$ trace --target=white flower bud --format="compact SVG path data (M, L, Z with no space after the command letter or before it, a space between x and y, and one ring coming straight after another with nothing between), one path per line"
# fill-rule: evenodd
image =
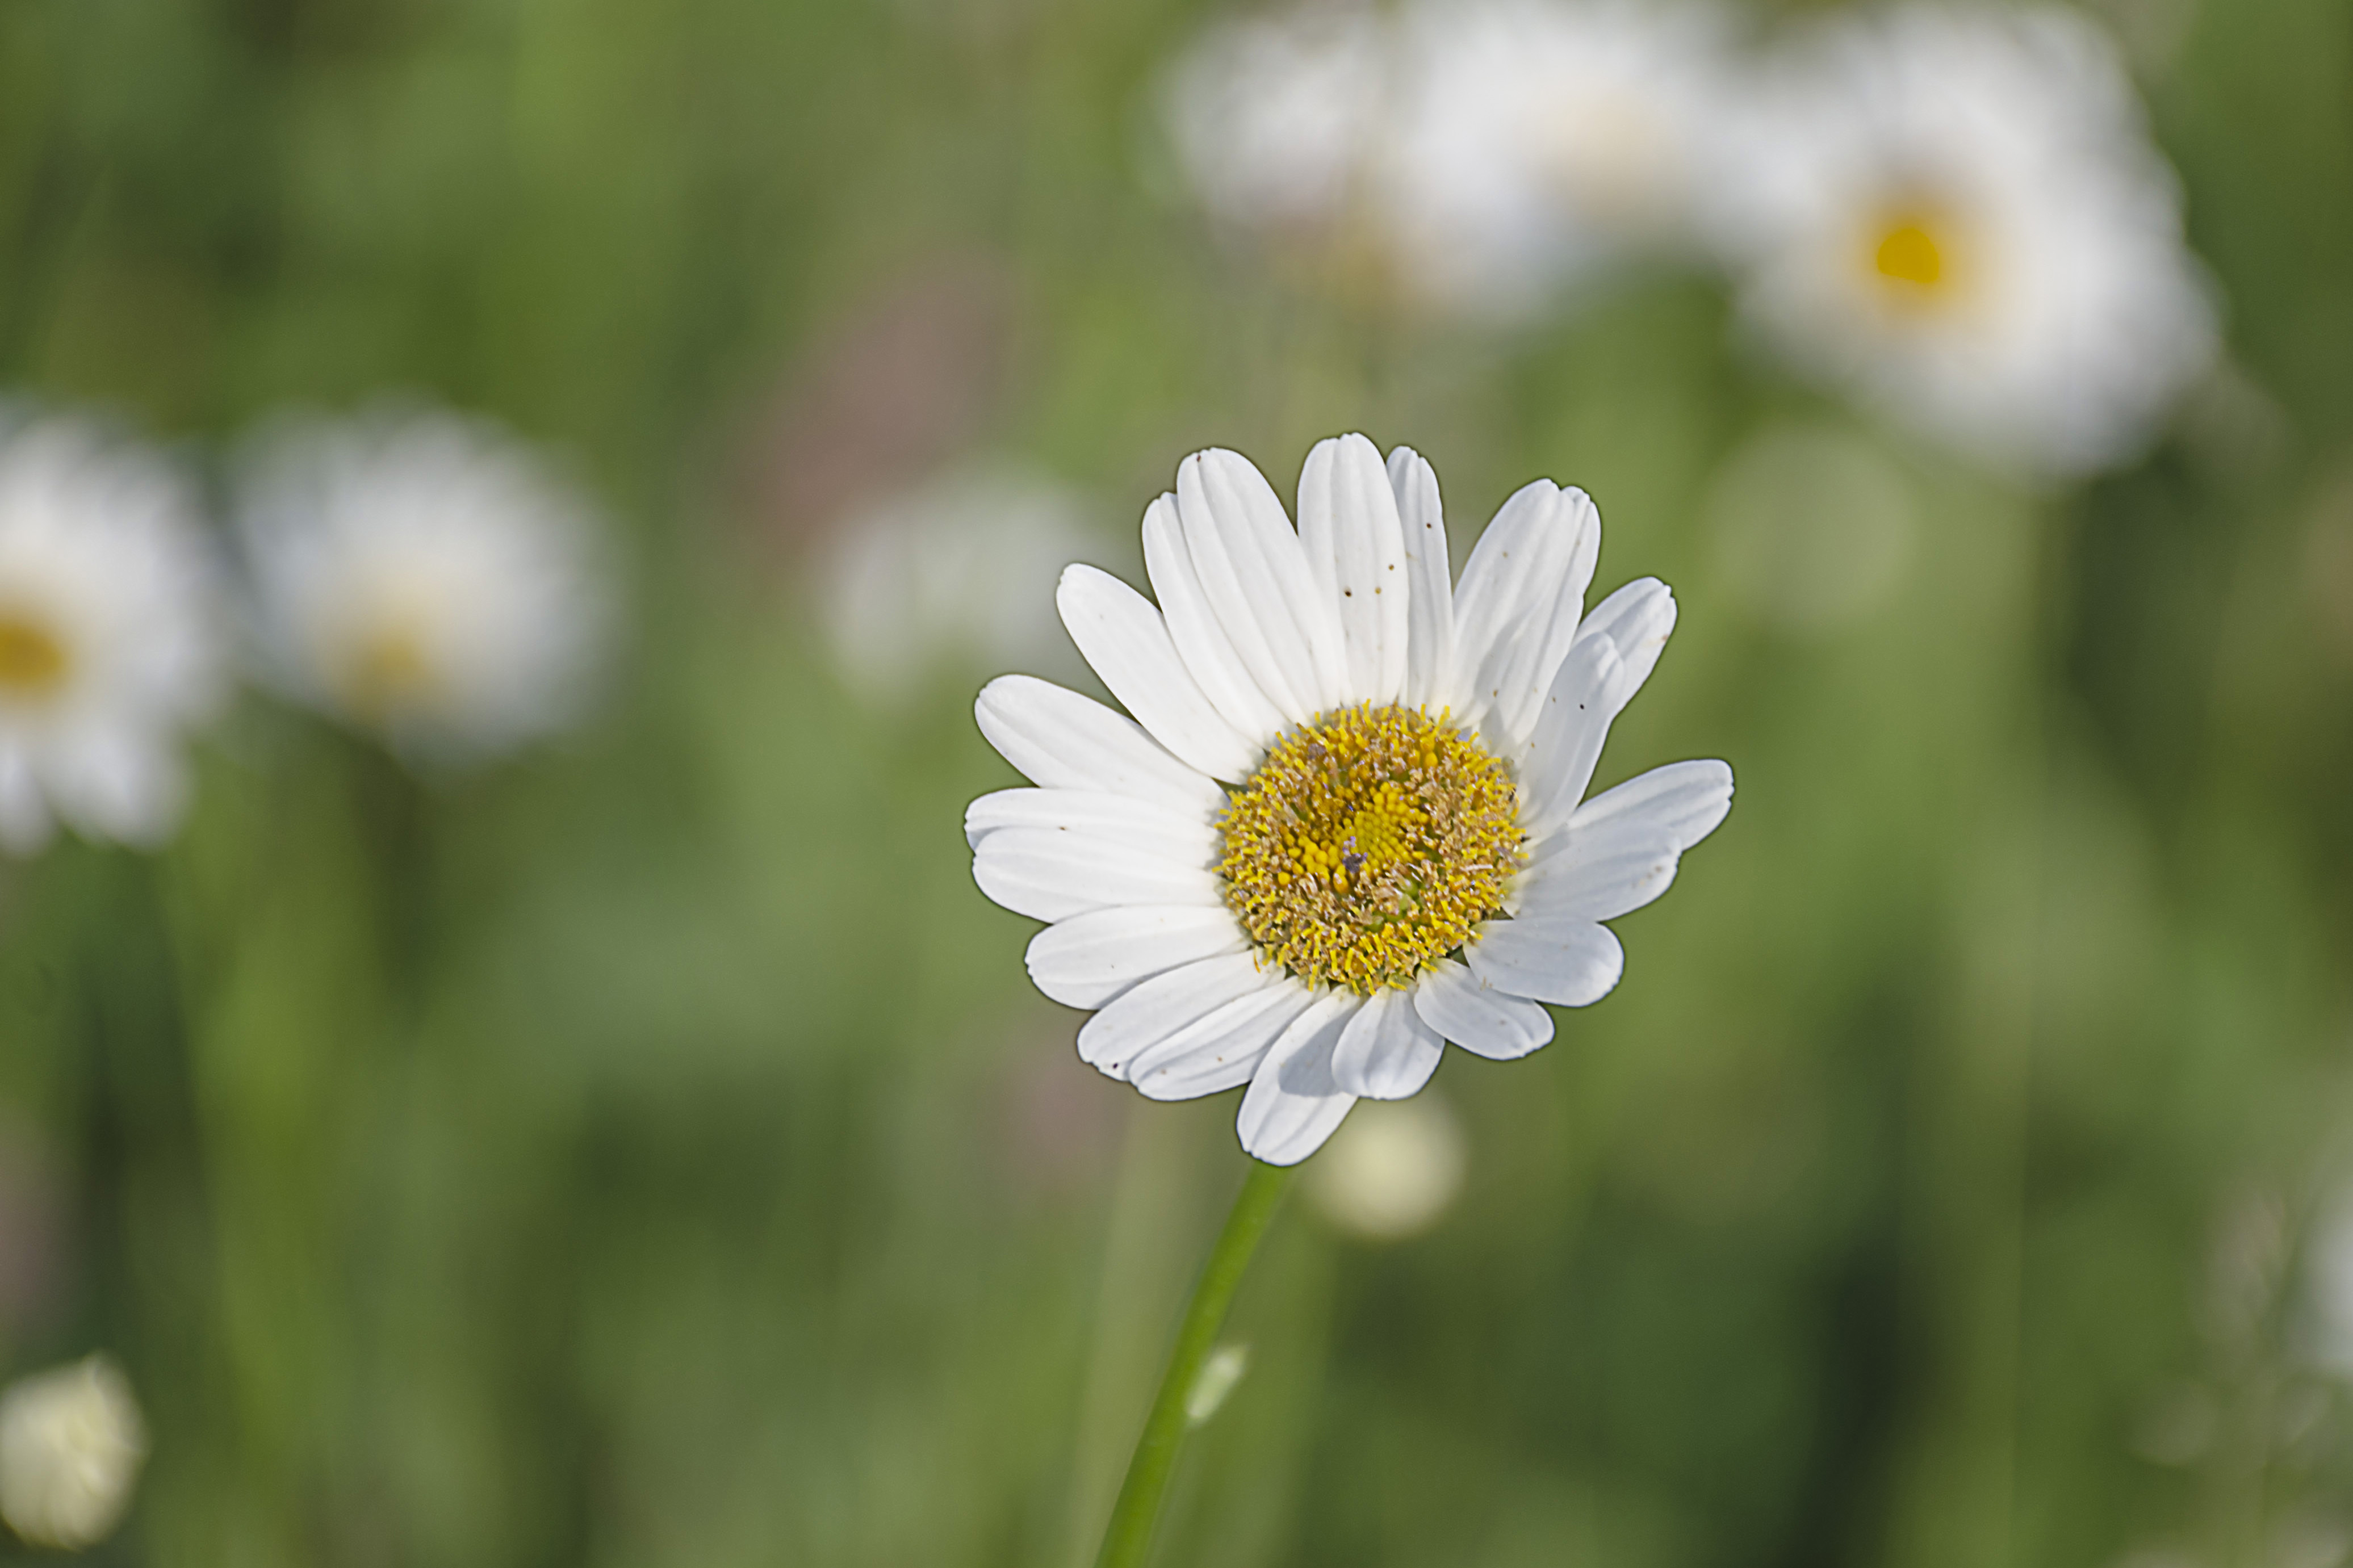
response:
M1189 1426L1198 1427L1211 1419L1245 1374L1249 1361L1249 1345L1235 1343L1218 1347L1204 1361L1187 1396L1186 1414Z
M147 1447L143 1420L125 1376L109 1357L95 1353L80 1362L19 1380L0 1395L0 1516L27 1543L78 1551L95 1543L111 1532L126 1510Z
M1323 1216L1337 1227L1367 1241L1395 1241L1419 1234L1432 1226L1459 1193L1464 1174L1465 1152L1461 1131L1452 1114L1434 1094L1425 1093L1414 1099L1396 1101L1362 1101L1305 1175L1307 1195Z

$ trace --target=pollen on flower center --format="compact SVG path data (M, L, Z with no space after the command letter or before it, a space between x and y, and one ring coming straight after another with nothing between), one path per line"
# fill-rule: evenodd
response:
M54 691L65 681L69 662L64 644L48 627L31 617L0 610L0 697L42 699Z
M1465 944L1476 924L1497 912L1523 855L1516 788L1500 760L1448 723L1419 710L1366 704L1339 710L1282 738L1223 813L1225 897L1251 939L1279 963L1311 984L1334 984L1364 994L1408 984L1428 965Z
M1947 264L1944 250L1928 226L1921 219L1907 216L1896 219L1885 228L1875 249L1873 261L1876 271L1887 280L1931 290L1947 280Z

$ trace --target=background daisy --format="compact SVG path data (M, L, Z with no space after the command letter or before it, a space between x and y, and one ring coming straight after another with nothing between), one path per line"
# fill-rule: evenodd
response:
M192 494L180 475L157 458L69 418L47 416L0 426L0 848L20 856L40 849L59 820L90 836L153 847L173 832L185 805L188 784L179 753L186 731L215 709L224 690L214 565L194 523Z
M1388 129L1395 64L1388 28L1380 14L1363 5L1310 6L1224 22L1205 30L1169 68L1163 90L1163 116L1185 177L1205 209L1220 223L1263 239L1331 239L1364 198L1366 174Z
M1381 164L1383 211L1410 274L1430 296L1477 316L1525 314L1567 281L1631 252L1676 250L1694 237L1694 217L1722 176L1734 93L1722 16L1704 6L1624 0L1420 0L1399 16L1401 76L1391 155Z
M1083 507L1070 488L1033 470L1002 466L952 470L935 479L857 508L833 523L820 549L817 607L843 679L866 699L884 707L904 703L942 669L1028 668L1071 674L1076 662L1053 624L1052 581L1061 564L1097 547L1082 524Z
M592 511L584 498L530 449L485 424L446 413L384 410L346 420L290 418L256 440L240 466L238 500L259 637L273 679L302 700L386 738L402 750L460 756L499 752L576 720L612 633L613 613Z
M2181 389L2214 355L2215 317L2202 276L2182 244L2179 186L2145 132L2138 105L2114 49L2092 26L2065 12L1915 6L1823 23L1771 65L1757 92L1740 180L1721 219L1746 258L1741 306L1758 332L1789 360L1940 440L2030 472L2070 476L2135 456Z

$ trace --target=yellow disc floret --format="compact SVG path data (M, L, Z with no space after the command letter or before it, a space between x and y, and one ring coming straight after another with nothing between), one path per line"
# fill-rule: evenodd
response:
M48 697L66 681L69 662L63 641L37 618L0 608L0 699L33 700Z
M1477 924L1501 910L1506 883L1523 859L1516 789L1502 762L1447 722L1419 710L1366 704L1340 710L1282 737L1223 813L1225 897L1251 939L1276 962L1311 984L1334 984L1364 994L1408 984L1433 962L1462 946Z

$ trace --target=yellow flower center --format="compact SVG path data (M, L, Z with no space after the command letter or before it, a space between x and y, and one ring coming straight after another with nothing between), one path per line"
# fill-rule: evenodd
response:
M1523 860L1516 788L1501 762L1444 721L1414 710L1365 705L1340 710L1281 739L1223 813L1225 897L1251 939L1279 963L1311 984L1333 984L1364 994L1408 984L1430 963L1462 946L1477 924L1500 910L1507 880Z
M430 698L440 685L440 675L423 630L412 617L390 613L351 643L340 680L342 699L354 714L370 722L382 722Z
M1880 241L1874 258L1877 270L1884 277L1926 288L1936 286L1943 278L1944 258L1934 237L1917 222L1903 222L1891 228Z
M43 623L28 615L0 609L0 697L23 700L46 699L63 684L69 668L67 651L60 638Z
M1958 299L1962 283L1961 234L1948 214L1907 204L1886 211L1866 232L1870 272L1891 302L1905 306L1944 306Z

